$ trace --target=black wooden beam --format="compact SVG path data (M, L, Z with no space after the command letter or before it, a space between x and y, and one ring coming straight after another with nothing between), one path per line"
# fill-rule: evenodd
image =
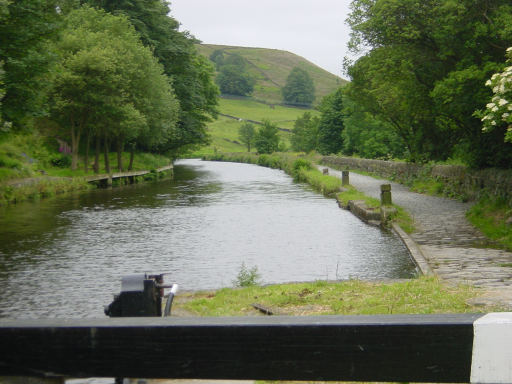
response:
M124 318L93 320L0 321L0 376L132 377L163 378L306 380L446 382L469 382L473 340L473 323L481 315L458 315L273 317L201 318Z

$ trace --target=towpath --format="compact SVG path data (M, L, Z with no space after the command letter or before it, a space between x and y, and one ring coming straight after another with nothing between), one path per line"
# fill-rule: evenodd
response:
M350 172L350 184L360 191L371 197L380 198L380 184L391 184L393 203L405 208L414 218L416 229L411 237L416 243L434 273L444 280L453 283L466 283L484 289L484 294L474 303L485 305L499 304L512 308L512 252L489 248L490 243L483 234L470 224L465 215L471 204L445 198L430 196L413 192L403 185ZM328 173L341 178L341 172L330 168Z

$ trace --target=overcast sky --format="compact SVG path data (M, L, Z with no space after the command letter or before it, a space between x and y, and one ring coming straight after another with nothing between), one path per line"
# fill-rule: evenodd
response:
M171 0L171 15L181 23L180 30L187 30L204 43L213 44L280 49L292 52L339 76L346 77L342 75L342 61L347 52L346 48L350 30L345 21L349 11L350 0Z

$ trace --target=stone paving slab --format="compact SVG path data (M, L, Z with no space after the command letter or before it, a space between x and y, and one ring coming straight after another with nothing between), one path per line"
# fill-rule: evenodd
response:
M473 204L445 198L425 195L410 191L406 186L385 180L350 172L350 184L360 191L371 197L380 198L380 184L391 184L393 203L405 208L412 216L415 222L416 230L411 236L430 266L434 273L444 280L455 284L466 283L486 290L479 303L486 302L490 305L502 305L512 309L512 252L488 248L493 244L487 238L466 219L466 212ZM341 171L328 168L331 175L341 177ZM323 166L318 168L327 168Z

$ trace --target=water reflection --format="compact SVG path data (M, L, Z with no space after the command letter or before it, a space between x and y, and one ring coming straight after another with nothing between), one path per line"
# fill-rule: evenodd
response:
M202 289L230 286L243 261L248 266L257 265L265 283L325 279L408 277L414 273L414 268L404 247L395 236L364 224L347 212L337 208L334 200L326 199L302 185L296 184L283 172L250 165L187 160L178 162L175 168L175 180L85 193L3 208L0 213L0 315L4 317L30 318L43 317L102 317L102 306L111 301L111 295L118 292L121 275L138 272L171 272L173 279L186 289Z

